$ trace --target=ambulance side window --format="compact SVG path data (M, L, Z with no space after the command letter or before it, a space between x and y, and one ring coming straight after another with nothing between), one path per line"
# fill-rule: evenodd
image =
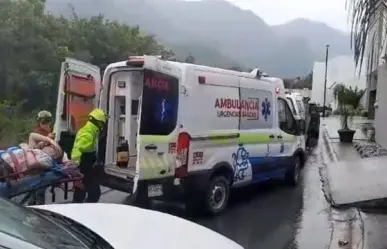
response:
M297 125L292 113L292 112L286 100L281 98L278 98L278 115L279 125L280 129L286 133L291 134L295 134L296 132Z
M140 135L168 135L174 130L177 124L178 108L178 97L179 90L178 79L171 76L150 70L144 70L144 82L142 99L141 110Z

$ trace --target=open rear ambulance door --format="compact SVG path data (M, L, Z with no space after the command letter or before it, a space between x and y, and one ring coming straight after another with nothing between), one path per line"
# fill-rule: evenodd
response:
M174 64L170 62L162 60L155 56L144 56L144 80L140 112L139 115L140 124L138 129L137 146L136 178L134 184L134 193L136 190L138 181L148 183L141 185L146 189L140 189L148 192L148 197L163 196L162 181L174 176L176 164L176 153L179 125L178 119L179 87L182 76L180 68ZM157 182L157 184L150 184L150 182Z
M98 100L97 96L101 87L101 82L100 69L96 66L84 62L69 58L66 58L61 67L60 81L59 84L55 120L54 131L56 135L56 140L67 154L70 158L72 148L76 132L88 121L88 115L97 105Z

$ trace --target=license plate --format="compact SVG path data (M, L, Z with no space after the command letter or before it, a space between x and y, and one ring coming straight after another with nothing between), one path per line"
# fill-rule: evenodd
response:
M163 191L162 186L161 184L156 184L158 185L149 185L148 188L148 197L154 197L161 196L163 195Z

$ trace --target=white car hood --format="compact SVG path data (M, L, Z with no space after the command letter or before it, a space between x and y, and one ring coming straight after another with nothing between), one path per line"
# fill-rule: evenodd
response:
M244 249L240 245L229 239L209 229L178 217L160 212L142 209L135 207L125 205L100 203L90 204L60 204L36 206L30 207L47 210L63 215L82 224L97 233L112 245L116 249L149 249L153 248L166 249L215 249L219 248L226 249Z

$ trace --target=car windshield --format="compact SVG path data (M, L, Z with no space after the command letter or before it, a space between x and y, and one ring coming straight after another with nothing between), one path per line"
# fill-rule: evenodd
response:
M88 247L86 248L95 249L114 249L109 243L100 236L91 230L79 223L69 218L59 214L46 210L34 209L34 211L54 221L64 227L70 232L75 235Z
M78 239L64 228L41 215L26 208L4 199L0 198L0 232L17 238L42 248L48 249L83 248L87 248L85 244Z

